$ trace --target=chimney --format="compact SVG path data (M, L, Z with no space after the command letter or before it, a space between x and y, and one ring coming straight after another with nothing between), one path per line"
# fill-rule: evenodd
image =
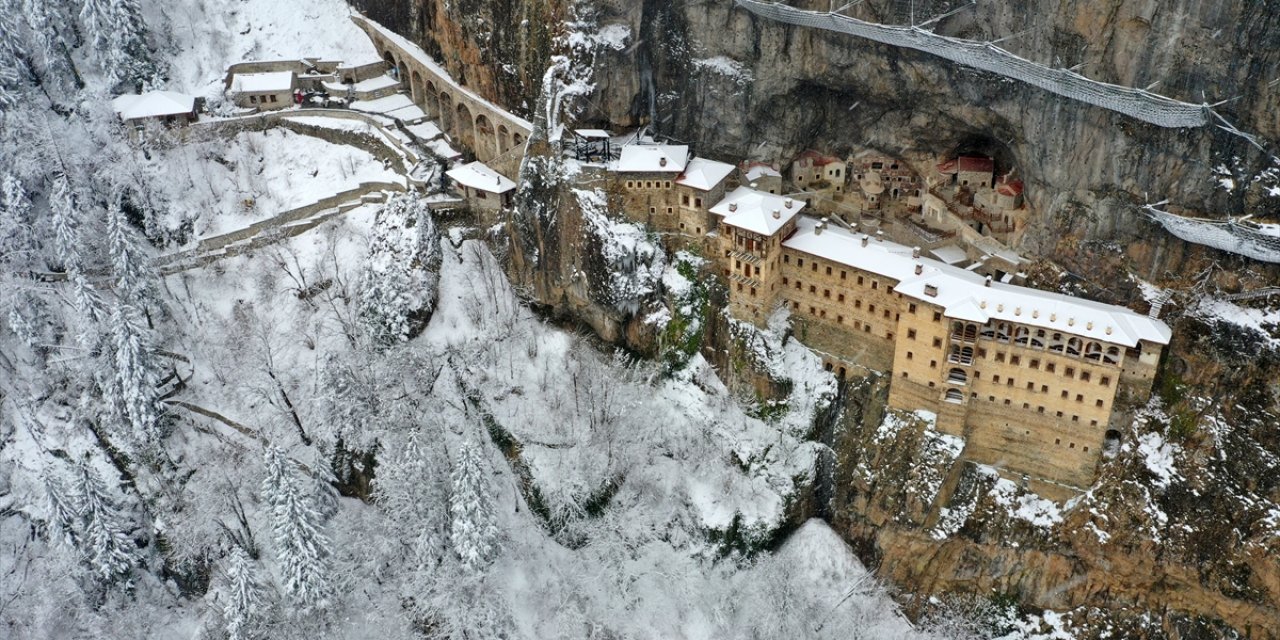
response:
M920 247L916 246L914 246L912 252L912 257L916 259L920 258L920 254L921 252Z
M790 198L786 198L784 202L784 206L788 209L792 208L793 204L793 200Z
M659 160L659 165L662 167L666 167L668 163L668 161L666 157L661 157Z
M780 210L775 209L772 213L772 217L775 219L780 219L781 215L781 214Z
M729 204L728 208L730 212L736 212L738 207L737 203L735 202Z
M985 278L984 282L984 286L987 287L991 287L992 283L992 277L989 275Z
M917 262L914 269L915 275L921 275L923 271L923 266L922 264Z
M924 288L924 295L932 297L938 297L938 289L936 285L926 284Z
M814 236L821 235L821 234L825 227L826 222L820 221L815 225L814 230Z
M884 234L882 230L877 230L876 237L877 242L883 242L884 238Z
M863 247L867 247L868 245L868 236L864 233L861 238L861 246Z

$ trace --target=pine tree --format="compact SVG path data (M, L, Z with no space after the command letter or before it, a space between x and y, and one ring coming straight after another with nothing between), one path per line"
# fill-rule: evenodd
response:
M42 72L44 81L52 79L66 80L73 75L66 52L66 43L59 30L53 26L61 22L53 15L56 10L48 0L22 0L21 13L25 18L29 31L37 65Z
M106 228L112 267L116 280L115 292L130 304L138 308L145 307L144 297L149 265L146 257L120 206L119 198L113 198L106 210Z
M21 79L22 53L25 47L18 23L19 11L10 0L0 0L0 107L7 107L16 104L18 95L18 86Z
M427 317L434 308L440 258L438 233L429 210L421 198L413 194L402 194L392 198L378 212L375 223L376 233L370 243L368 263L362 273L358 303L360 317L371 337L380 345L391 345L406 341L421 330Z
M252 631L256 625L264 602L263 588L257 577L257 571L252 558L239 546L235 544L228 555L226 569L226 582L223 590L226 600L223 606L223 612L228 640L242 640L252 637Z
M415 564L422 570L438 564L449 543L447 535L447 507L446 490L433 472L431 452L422 446L418 431L413 430L398 451L390 453L386 462L379 466L379 472L374 482L375 499L399 529L403 540L412 547Z
M267 472L262 489L264 500L270 507L274 539L285 593L305 607L322 606L329 590L327 567L330 542L322 530L321 516L312 503L310 492L304 490L295 467L276 446L268 446L264 456Z
M116 417L130 428L132 436L142 442L154 444L159 438L158 427L158 378L149 343L149 332L143 324L137 311L123 301L117 300L109 321L112 339L111 350L113 357L110 379L104 385L104 395Z
M497 529L495 516L486 481L483 475L483 465L478 448L468 441L461 445L452 475L452 494L450 500L451 528L452 547L466 570L477 572L489 563L497 554Z
M46 498L46 506L50 535L55 541L73 549L78 547L78 515L74 497L68 495L68 490L62 479L58 477L52 469L46 468L41 471L41 477L44 487Z
M340 507L339 494L336 488L337 479L332 470L332 463L321 453L317 453L313 465L314 475L312 479L314 504L322 522L326 522L337 514Z
M0 183L0 264L10 265L15 268L29 261L34 251L34 239L31 234L30 221L31 203L20 181L13 174L5 174Z
M140 8L136 0L84 0L80 15L84 28L90 39L93 50L99 54L102 67L113 84L139 85L144 86L152 84L158 80L159 70L146 43L146 27L142 19Z
M76 207L73 190L67 177L63 174L55 179L50 199L50 221L54 242L54 251L63 268L71 274L82 270L80 235L80 218Z
M80 464L77 489L79 501L77 509L82 528L81 547L84 559L94 574L101 582L109 584L124 578L139 560L137 547L124 531L123 517L109 496L105 485L87 461Z

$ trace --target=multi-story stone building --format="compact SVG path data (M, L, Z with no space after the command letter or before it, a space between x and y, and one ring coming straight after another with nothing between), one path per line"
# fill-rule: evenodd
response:
M832 223L798 215L804 204L739 187L711 211L724 217L719 227L723 270L729 281L731 314L760 325L781 304L790 308L797 336L821 355L830 369L866 368L891 374L890 407L933 412L941 431L965 438L965 458L996 467L1012 476L1028 476L1048 495L1061 495L1062 486L1083 487L1090 485L1108 433L1127 415L1125 409L1148 398L1161 351L1171 337L1166 324L1120 307L993 281L988 277L920 256L919 250L853 232Z
M837 193L844 193L847 175L845 162L835 157L826 155L814 150L808 150L801 153L792 164L792 181L797 188L804 191L825 191Z
M678 203L678 231L699 238L715 227L707 212L712 205L724 198L727 180L734 170L734 166L726 163L695 157L689 162L684 171L675 181Z
M684 171L689 162L689 151L686 145L634 144L621 148L619 160L609 167L615 174L615 182L622 196L623 209L631 219L641 220L661 231L669 232L677 230L680 220L677 208L676 180Z

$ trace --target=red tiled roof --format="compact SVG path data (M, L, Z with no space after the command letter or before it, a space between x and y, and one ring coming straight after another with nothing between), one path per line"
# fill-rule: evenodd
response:
M957 162L954 160L948 160L937 165L936 166L938 172L942 174L955 174L957 169Z
M994 162L991 158L981 157L959 157L958 162L959 172L973 172L994 173Z
M837 158L823 154L815 150L806 150L799 155L798 160L810 160L813 166L825 166L825 165L838 160Z
M1016 196L1023 193L1024 187L1022 181L1014 179L1006 181L1002 178L1002 182L997 187L997 192L1002 195L1009 196Z

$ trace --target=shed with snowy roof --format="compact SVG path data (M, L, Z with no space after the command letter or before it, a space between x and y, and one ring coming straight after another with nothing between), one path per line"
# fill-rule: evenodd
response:
M237 73L233 75L229 84L228 92L236 106L266 110L288 108L293 104L293 94L298 85L296 74L292 71L272 71L259 73Z
M127 94L116 97L112 102L112 107L126 126L130 137L136 139L151 125L170 127L184 127L198 119L196 97L172 91L153 91L141 94Z
M446 174L462 193L470 205L479 209L492 211L510 207L512 202L512 195L516 186L514 182L481 162L477 161L448 170Z

